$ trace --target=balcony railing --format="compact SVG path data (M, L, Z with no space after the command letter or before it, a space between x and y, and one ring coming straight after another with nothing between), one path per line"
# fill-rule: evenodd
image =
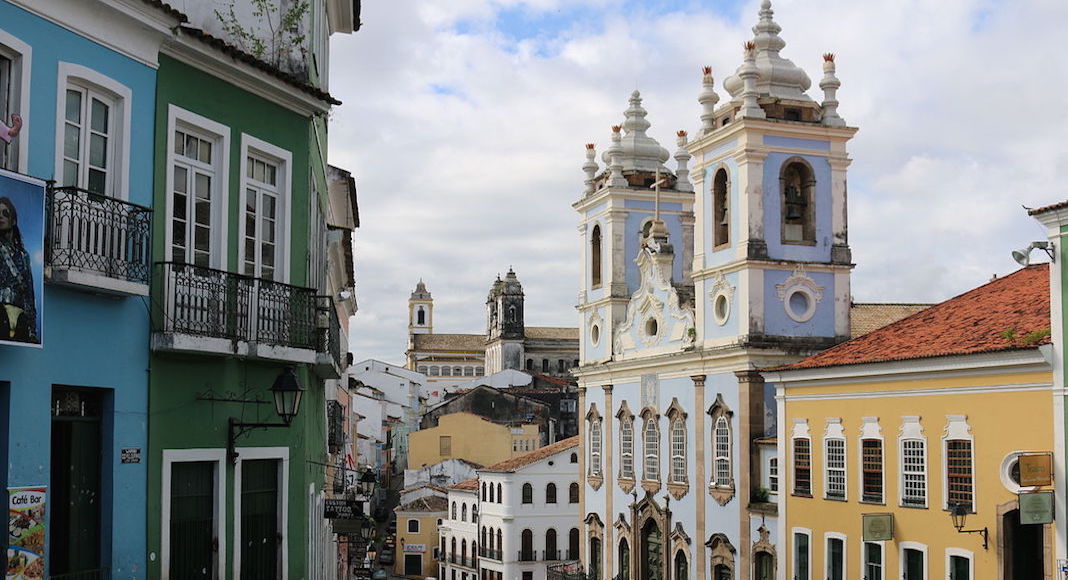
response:
M156 330L168 334L224 339L237 342L251 342L260 345L311 350L317 349L315 290L189 264L165 262L157 264L163 307L162 317L156 324Z
M316 350L321 354L317 361L317 366L321 366L321 370L331 378L338 378L343 366L340 324L333 298L329 296L315 296L316 311L317 343Z
M520 550L517 557L517 561L522 562L531 562L536 561L537 557L536 558L537 554L535 550Z
M479 555L485 558L498 561L502 561L502 551L498 549L491 549L479 547Z
M47 195L48 212L46 258L54 282L70 285L88 287L109 293L147 295L151 271L150 244L152 209L73 187L49 188Z

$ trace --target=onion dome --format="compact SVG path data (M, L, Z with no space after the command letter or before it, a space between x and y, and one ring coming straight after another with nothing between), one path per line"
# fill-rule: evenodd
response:
M786 43L779 35L782 29L773 19L773 13L770 0L763 0L759 14L759 22L752 29L754 33L753 43L756 49L756 66L759 74L756 87L759 95L791 100L812 101L804 92L811 86L811 81L805 71L789 60L781 57L779 53ZM724 87L733 99L740 98L743 88L743 81L737 72L724 80Z
M612 165L612 155L616 155L622 171L645 171L654 172L659 168L666 173L670 173L663 164L669 157L669 152L645 132L652 125L646 120L647 112L641 105L642 100L639 91L635 90L630 96L628 108L625 112L625 119L622 125L623 134L617 144L613 138L613 145L604 152L602 159L607 164Z

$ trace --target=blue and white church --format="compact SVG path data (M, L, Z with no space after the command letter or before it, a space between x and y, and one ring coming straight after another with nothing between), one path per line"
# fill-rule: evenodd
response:
M721 103L708 66L697 99L701 105L700 128L692 135L679 130L673 155L647 133L651 125L638 91L632 94L621 125L612 128L611 141L598 164L595 146L586 145L585 192L573 206L579 214L583 269L579 298L580 342L581 473L581 564L593 578L681 579L785 579L776 521L782 515L776 497L786 489L775 452L776 412L774 397L755 370L796 361L850 338L851 256L847 234L846 190L849 141L857 131L839 116L834 55L825 55L818 102L807 94L811 81L806 72L779 54L785 45L768 0L764 0L741 66L722 85L728 96Z

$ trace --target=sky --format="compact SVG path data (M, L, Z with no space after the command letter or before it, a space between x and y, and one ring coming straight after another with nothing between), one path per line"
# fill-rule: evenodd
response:
M407 298L421 278L434 297L435 333L484 333L486 293L496 276L514 268L525 290L527 326L578 326L576 305L581 268L577 213L570 207L583 193L584 143L596 143L599 154L610 142L610 127L621 122L630 91L640 89L652 126L648 133L673 152L675 130L699 128L701 66L712 65L721 102L728 98L721 82L741 64L741 47L757 20L759 0L405 0L362 3L362 28L354 34L333 36L329 91L345 103L331 114L329 162L352 172L357 182L361 222L355 244L358 313L351 322L350 347L356 358L402 363L407 337ZM807 93L819 102L822 53L835 52L841 117L860 129L849 145L849 242L853 252L852 292L855 301L938 302L1018 269L1009 252L1046 237L1044 230L1023 210L1068 199L1068 62L1061 47L1068 6L1063 0L775 0L772 5L786 45L781 54L806 70L814 85Z

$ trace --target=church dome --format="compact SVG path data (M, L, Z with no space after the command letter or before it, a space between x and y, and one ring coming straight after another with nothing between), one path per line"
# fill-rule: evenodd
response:
M760 95L783 99L806 101L812 101L805 93L812 83L805 71L791 61L780 56L780 52L786 43L779 35L782 29L773 19L773 13L770 0L764 0L761 6L759 22L753 28L756 53L756 64L759 74L757 81L757 91ZM739 98L743 89L743 82L738 73L742 67L734 74L724 80L724 87L732 98Z
M517 277L514 271L510 268L502 284L502 293L505 295L523 295L522 286Z
M642 100L639 91L635 90L630 96L628 108L625 112L625 119L622 125L623 136L603 153L602 158L607 165L611 165L612 154L617 154L623 171L644 171L655 172L658 168L665 173L671 173L662 165L669 159L669 152L654 139L645 133L651 125L646 118L647 112L641 105Z
M427 289L422 279L420 279L415 289L411 294L410 299L422 299L424 300L431 299L431 295Z

